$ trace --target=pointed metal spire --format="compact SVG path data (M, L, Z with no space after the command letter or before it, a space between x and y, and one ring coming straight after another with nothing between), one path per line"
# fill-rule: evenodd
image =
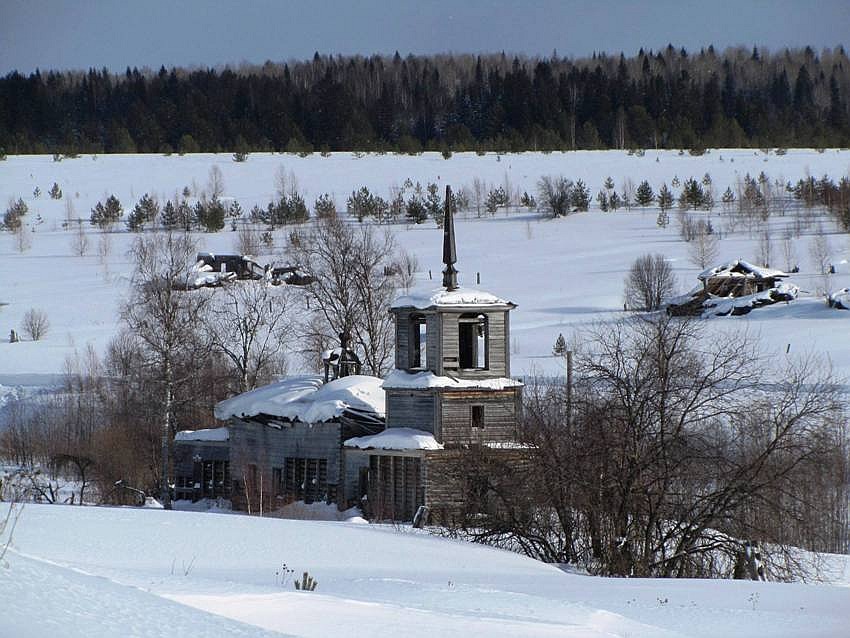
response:
M455 236L453 218L451 203L451 187L446 185L445 208L445 214L443 226L444 235L443 242L443 262L445 265L443 272L443 285L448 291L456 290L458 286L457 276L458 272L454 267L456 260L456 255Z

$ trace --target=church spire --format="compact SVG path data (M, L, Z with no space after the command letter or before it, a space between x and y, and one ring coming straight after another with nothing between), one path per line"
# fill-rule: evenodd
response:
M444 235L443 240L443 262L446 266L443 270L443 286L449 291L458 289L457 275L457 271L454 267L456 260L455 236L451 202L451 187L446 185L445 208L445 214L443 226Z

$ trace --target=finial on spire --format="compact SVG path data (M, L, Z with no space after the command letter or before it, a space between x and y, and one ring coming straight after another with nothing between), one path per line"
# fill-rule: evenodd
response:
M445 208L445 214L443 226L444 235L443 242L443 262L445 265L443 272L443 286L449 291L458 289L457 275L458 271L454 267L456 260L456 254L455 237L453 219L451 201L451 187L446 185Z

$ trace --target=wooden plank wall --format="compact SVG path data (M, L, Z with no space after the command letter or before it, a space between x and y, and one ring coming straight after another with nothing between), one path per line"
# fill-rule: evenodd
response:
M230 422L231 474L234 484L233 497L234 505L244 507L244 477L248 475L248 465L256 465L263 478L264 488L273 495L276 487L271 484L274 467L285 471L286 457L327 459L327 482L330 493L335 493L339 487L341 462L340 423L334 422L310 424L298 423L281 425L280 429L254 421L232 418Z
M435 434L435 407L437 400L435 395L429 391L390 389L386 389L386 422L387 428L396 427L406 427L424 430Z
M435 372L442 375L448 370L452 375L467 379L483 379L509 376L509 320L507 311L481 313L487 316L489 340L488 346L489 352L489 366L487 370L449 369L456 367L459 360L459 329L458 324L461 312L441 312L441 332L442 350L440 364L440 369Z
M472 443L503 443L516 441L518 417L519 390L515 388L497 391L454 391L442 393L440 405L441 441L447 448ZM483 428L473 428L471 420L471 408L475 405L482 406L484 411Z

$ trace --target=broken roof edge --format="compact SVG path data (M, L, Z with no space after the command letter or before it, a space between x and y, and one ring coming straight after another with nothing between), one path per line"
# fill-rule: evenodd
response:
M762 278L778 278L789 277L790 275L783 271L757 266L749 262L742 259L737 259L726 263L706 269L697 276L700 281L704 281L713 277L732 277L739 276L743 277L750 276ZM743 274L732 272L738 265L747 273Z

